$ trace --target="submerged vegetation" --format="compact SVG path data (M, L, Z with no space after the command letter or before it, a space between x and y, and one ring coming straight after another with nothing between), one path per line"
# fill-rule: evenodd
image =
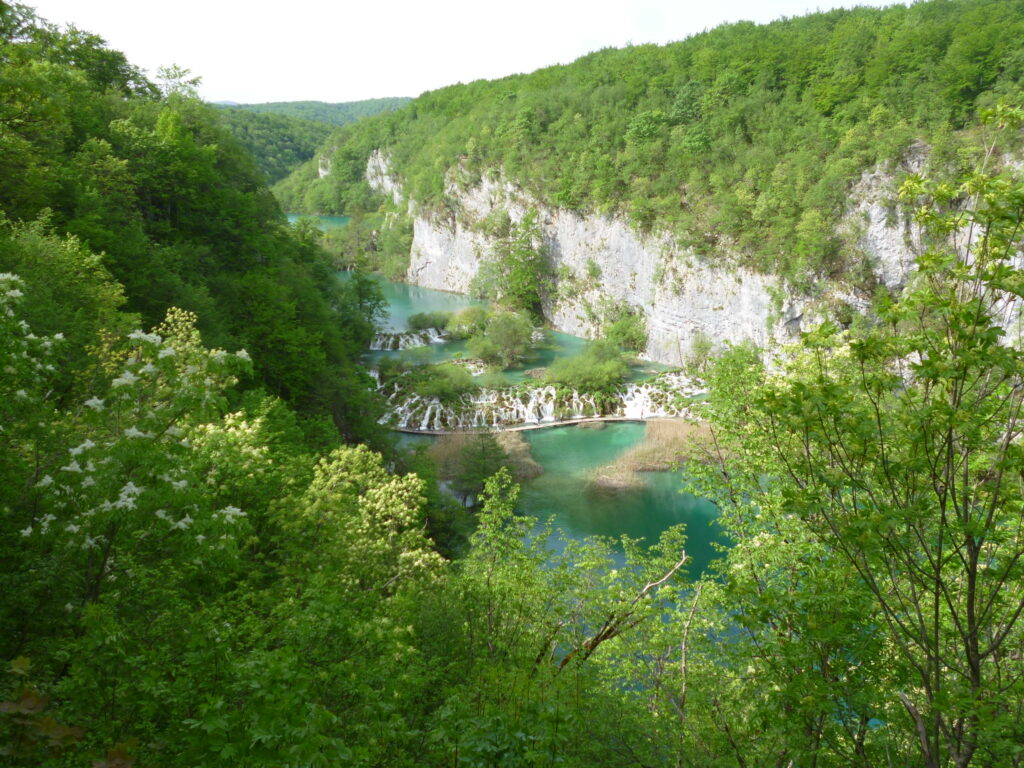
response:
M360 363L382 300L366 278L337 282L330 259L305 228L289 228L251 159L175 71L158 88L95 35L48 26L22 5L0 5L0 170L0 434L0 760L13 768L311 766L759 766L997 768L1021 766L1020 728L1024 686L1024 456L1021 451L1024 361L1019 334L1024 183L983 165L953 180L909 179L901 194L929 235L906 293L881 299L871 323L818 327L770 365L745 345L699 360L715 392L706 407L709 460L689 464L694 489L717 501L731 546L704 576L687 576L686 531L674 526L656 542L559 539L551 525L518 514L514 471L530 470L522 444L482 433L451 442L452 467L440 472L424 452L395 449L376 420L384 408ZM622 172L677 145L722 162L693 125L696 114L735 138L736 162L757 171L774 146L761 128L780 114L763 97L778 92L797 116L822 116L792 141L868 142L901 136L898 119L959 121L1014 75L1018 3L945 2L824 14L762 28L737 24L667 48L600 52L573 65L582 74L621 59L599 88L563 94L581 116L565 119L532 89L569 67L429 94L391 119L436 134L437 153L466 150L468 166L503 149L505 169L537 183L571 156L584 184L550 173L572 205L634 206ZM504 98L458 101L469 117L492 108L503 136L469 148L450 99L494 89ZM556 379L615 378L617 346L603 341L550 375ZM988 141L976 154L989 159L1020 135L1024 111L1003 104L982 114ZM816 189L836 168L801 164L755 192ZM706 217L727 203L728 173L686 191L694 217ZM529 319L471 309L446 319L446 327L486 338L496 317L517 328ZM460 388L469 374L453 365L423 371L401 362L380 377L432 376L425 386ZM418 172L412 142L395 152L423 202L436 176ZM677 225L655 177L635 176L657 216ZM853 109L892 109L875 134L860 134ZM575 131L597 143L593 160L551 142ZM474 506L471 513L440 491L445 481ZM776 226L803 221L799 201ZM694 87L676 82L683 63Z

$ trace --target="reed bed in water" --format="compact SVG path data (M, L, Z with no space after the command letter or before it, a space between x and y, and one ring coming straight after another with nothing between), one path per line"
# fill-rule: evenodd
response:
M544 472L543 467L533 458L530 445L520 432L505 431L493 433L498 444L505 454L506 460L516 480L520 482L538 477ZM442 479L451 480L460 470L460 462L465 451L473 449L473 440L477 439L479 432L451 432L438 438L431 447L429 452L437 465Z
M587 487L589 491L603 493L631 492L647 487L643 472L671 470L685 461L705 460L714 454L710 427L707 423L685 421L677 419L647 421L643 440L626 451L614 461L595 470L589 480Z

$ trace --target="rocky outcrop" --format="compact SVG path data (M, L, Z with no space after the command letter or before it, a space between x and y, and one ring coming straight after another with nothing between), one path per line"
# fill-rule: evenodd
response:
M640 234L621 218L581 214L545 205L503 179L492 177L467 186L456 183L457 172L452 174L447 194L456 204L457 215L443 217L409 208L415 222L407 280L413 284L465 294L492 244L479 225L494 211L507 211L513 221L519 221L531 207L537 209L558 288L546 302L545 315L557 330L589 338L599 333L603 313L609 302L627 306L645 314L649 339L644 357L669 364L684 364L697 340L708 340L715 346L749 340L763 347L788 340L817 318L814 304L804 297L790 296L781 279L698 256L681 248L666 236ZM890 205L892 176L878 170L864 175L857 186L848 228L874 260L880 280L893 287L903 284L913 259L906 240L910 227ZM373 188L395 196L402 186L389 169L386 156L376 151L368 163L367 178ZM862 308L863 300L836 290L832 296Z
M863 173L861 177L851 188L849 211L840 225L840 230L854 241L859 250L872 260L872 268L879 281L892 291L904 287L913 269L914 256L921 250L921 230L896 203L898 179L908 174L922 171L927 158L927 147L920 144L912 148L899 166L877 166Z
M403 198L402 189L400 184L393 176L390 171L389 157L379 149L373 152L368 161L366 173L366 180L372 188L379 192L390 196L396 205L401 205Z

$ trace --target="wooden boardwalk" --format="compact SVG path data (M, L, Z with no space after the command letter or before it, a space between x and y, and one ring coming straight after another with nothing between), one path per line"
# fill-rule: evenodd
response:
M410 434L437 436L470 432L482 430L505 431L524 431L578 425L586 423L605 422L624 422L645 423L649 421L674 420L693 418L693 416L636 418L620 416L606 416L602 417L587 417L566 420L524 424L501 427L483 427L460 430L422 430L406 427L389 427L394 431Z

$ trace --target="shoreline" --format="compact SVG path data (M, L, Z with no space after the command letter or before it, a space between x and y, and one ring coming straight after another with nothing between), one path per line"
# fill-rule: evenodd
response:
M422 430L405 427L389 427L390 430L406 434L414 434L432 436L441 436L455 434L473 433L479 429L488 429L495 432L514 432L553 428L578 425L586 423L605 422L621 422L644 423L655 421L686 421L687 417L656 416L641 418L621 416L603 416L601 417L584 417L575 419L547 422L523 424L504 427L483 427L476 429L454 430Z

